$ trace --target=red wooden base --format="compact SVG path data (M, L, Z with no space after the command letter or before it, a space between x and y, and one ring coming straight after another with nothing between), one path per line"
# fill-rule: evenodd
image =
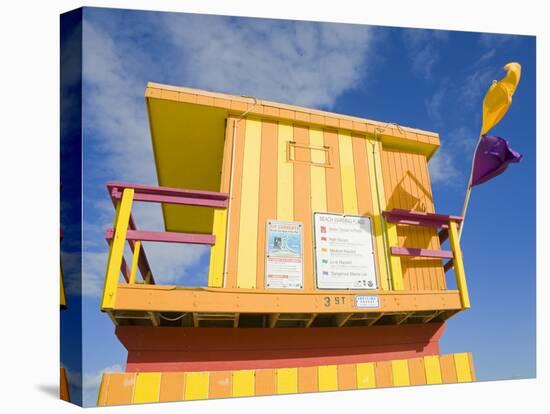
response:
M126 372L163 371L198 371L298 367L392 360L439 354L439 340L444 328L444 323L430 323L430 324L337 328L182 328L160 327L120 326L116 328L116 335L128 351Z

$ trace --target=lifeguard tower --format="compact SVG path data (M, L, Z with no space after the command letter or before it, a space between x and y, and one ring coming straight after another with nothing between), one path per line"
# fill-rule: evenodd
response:
M475 375L470 353L440 355L439 342L446 320L470 306L458 233L462 218L435 212L427 164L440 145L437 133L296 106L149 82L145 95L159 187L124 182L106 184L116 212L113 227L105 232L110 249L101 308L116 324L116 335L129 352L125 373L104 373L98 399L99 405L186 400L474 381ZM211 247L208 287L159 286L142 245L142 241L203 244ZM164 232L141 228L131 215L134 203L161 203L165 226ZM134 255L124 258L126 242ZM457 288L447 288L454 278ZM449 239L449 249L440 248Z

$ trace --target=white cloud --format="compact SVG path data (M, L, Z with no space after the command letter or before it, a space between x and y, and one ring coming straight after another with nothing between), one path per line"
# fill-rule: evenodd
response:
M182 70L193 85L203 88L237 94L250 95L260 98L308 106L331 107L342 93L356 86L365 75L366 60L371 42L368 28L364 26L305 22L296 22L252 19L235 23L223 17L186 16L171 14L165 16L164 27L172 44L179 46L188 58L184 63Z
M435 122L440 123L442 118L441 113L441 109L443 102L443 100L447 92L447 87L446 82L442 82L441 85L431 97L425 101L426 109L429 117Z
M441 138L442 144L438 151L430 161L429 166L430 176L432 184L456 185L462 183L464 176L463 166L470 165L477 139L477 136L469 128L463 127L459 127L452 130Z
M110 33L100 19L85 19L83 30L84 47L83 62L85 130L85 194L94 194L84 201L84 250L82 287L78 278L68 278L67 292L77 294L81 285L83 295L101 295L108 253L104 237L105 228L110 226L115 212L102 183L115 180L149 184L157 183L143 94L147 80L162 82L176 73L181 73L181 84L218 91L255 96L261 98L311 106L331 107L342 93L356 86L364 76L370 41L369 30L364 26L250 19L237 22L223 17L176 14L151 14L148 24L130 28L131 21L116 21L117 32ZM176 275L182 276L189 267L197 266L210 249L205 246L182 246L146 243L145 248L154 273L164 283L173 283ZM160 206L142 203L134 206L133 213L139 229L164 230ZM155 57L155 48L142 39L153 39L166 51L162 55L169 63ZM77 257L67 255L68 267L75 275L80 265Z
M455 163L454 156L442 147L438 151L431 159L428 165L429 169L431 184L450 184L460 175Z
M477 105L481 109L483 97L487 91L496 75L494 67L483 67L476 70L466 78L462 86L461 95L463 103L469 107Z
M409 59L411 60L412 70L415 75L427 79L431 79L433 72L434 66L439 62L440 58L439 48L441 43L447 41L449 32L437 30L417 29L409 29L403 31L403 38L405 45L408 50Z

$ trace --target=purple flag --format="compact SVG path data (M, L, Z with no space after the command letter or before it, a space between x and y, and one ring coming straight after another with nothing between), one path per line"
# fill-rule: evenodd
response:
M475 186L483 183L499 175L504 172L510 163L517 163L521 160L522 155L511 149L507 140L500 137L483 135L475 153L471 187Z

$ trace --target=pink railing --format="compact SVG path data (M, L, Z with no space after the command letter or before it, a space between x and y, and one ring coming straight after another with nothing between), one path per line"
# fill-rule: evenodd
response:
M134 255L131 268L126 262L122 254L121 258L120 269L125 280L129 283L135 282L136 267L138 268L145 283L155 284L155 282L147 256L141 244L142 241L171 243L215 245L216 237L211 234L204 234L141 230L137 228L133 215L130 210L128 224L124 237ZM115 182L106 184L115 209L121 201L125 189L133 190L132 202L146 202L216 208L228 208L228 194L224 193L142 185ZM114 228L107 228L105 238L111 247L112 242L119 224L117 218L114 224Z

